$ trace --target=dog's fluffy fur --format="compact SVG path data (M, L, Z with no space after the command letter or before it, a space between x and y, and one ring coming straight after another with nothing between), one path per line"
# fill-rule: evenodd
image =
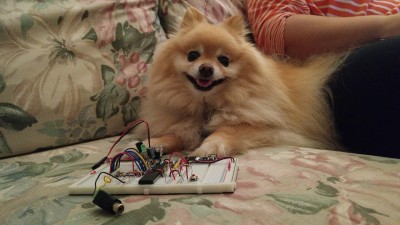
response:
M149 73L148 92L142 103L141 117L149 123L153 145L163 145L167 151L193 150L193 155L201 155L216 154L220 156L234 155L248 149L263 146L290 145L318 148L337 148L334 131L323 87L337 66L337 60L327 57L314 60L306 65L297 66L277 61L265 56L246 40L244 24L240 16L233 16L221 24L215 25L209 24L201 14L194 9L190 9L184 17L180 30L157 50ZM145 132L137 131L142 138L146 138Z

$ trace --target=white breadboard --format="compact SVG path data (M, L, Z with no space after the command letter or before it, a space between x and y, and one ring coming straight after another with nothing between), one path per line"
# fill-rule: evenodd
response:
M165 176L161 176L152 184L137 184L141 177L120 177L125 183L120 182L114 178L111 179L111 183L104 184L106 183L102 180L106 174L101 174L97 183L97 187L104 186L101 188L111 194L142 194L146 195L153 194L183 194L194 193L198 194L209 193L227 193L234 192L236 187L236 181L238 170L238 160L225 159L214 163L191 163L188 169L188 180L185 169L181 171L181 176L174 172L175 178L169 174L168 170ZM104 165L97 169L95 173L88 174L80 180L70 186L69 187L69 195L89 195L93 194L95 186L95 181L101 172L109 172L109 165ZM119 170L122 171L129 171L129 168L132 168L132 164L128 162L121 162ZM196 180L191 180L190 177L193 173L199 178Z

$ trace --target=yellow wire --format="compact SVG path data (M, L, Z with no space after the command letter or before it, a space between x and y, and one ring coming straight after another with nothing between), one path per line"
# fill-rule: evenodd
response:
M146 168L147 171L149 168L147 164L145 159L140 155L142 154L137 153L134 151L133 151L135 155L137 155L142 161Z
M97 191L104 187L105 185L112 182L112 178L108 176L104 176L103 179L104 182L103 185L97 188Z
M173 169L176 170L177 170L180 164L181 160L177 161L178 162L174 165Z
M107 176L104 176L103 179L106 185L106 183L111 183L112 181L111 177Z

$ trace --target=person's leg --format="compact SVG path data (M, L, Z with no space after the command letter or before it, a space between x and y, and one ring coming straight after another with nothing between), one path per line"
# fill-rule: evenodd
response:
M400 37L381 41L357 49L352 52L345 61L343 66L333 77L329 84L333 97L332 108L334 116L336 129L345 148L352 152L393 157L400 158Z

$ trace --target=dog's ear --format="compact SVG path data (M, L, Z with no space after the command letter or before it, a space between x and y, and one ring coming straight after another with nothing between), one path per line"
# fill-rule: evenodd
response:
M205 21L205 17L195 8L194 7L190 7L187 11L183 19L181 24L181 28L184 28L195 25L196 23L200 23Z
M242 17L238 15L234 15L223 22L223 26L227 28L228 30L232 31L237 34L243 36L246 34L245 24Z

